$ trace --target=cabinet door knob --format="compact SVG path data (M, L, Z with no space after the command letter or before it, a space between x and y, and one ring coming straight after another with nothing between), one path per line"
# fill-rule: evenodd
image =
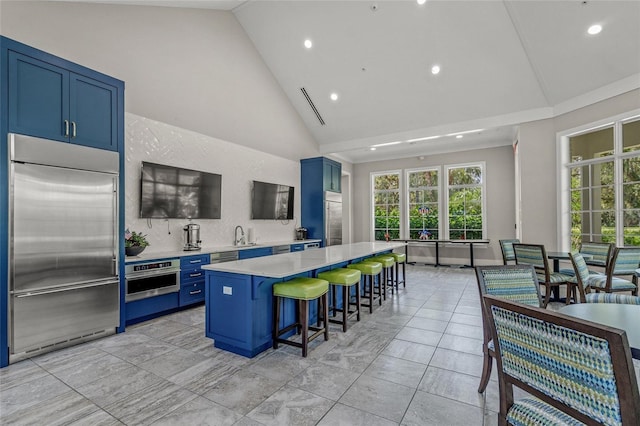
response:
M77 126L75 122L73 121L71 122L72 128L72 138L75 138L77 135Z
M65 129L64 136L67 137L69 136L69 120L64 119L66 120L64 120Z

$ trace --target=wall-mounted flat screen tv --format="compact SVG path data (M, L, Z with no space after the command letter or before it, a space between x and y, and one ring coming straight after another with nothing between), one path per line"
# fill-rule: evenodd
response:
M251 219L280 220L292 220L294 208L294 187L257 181L253 181L251 209Z
M221 175L147 162L142 162L141 173L140 218L175 218L198 219L221 219Z

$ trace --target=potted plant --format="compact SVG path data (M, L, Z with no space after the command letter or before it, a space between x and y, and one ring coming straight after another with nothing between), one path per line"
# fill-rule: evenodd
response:
M143 252L145 248L149 243L146 238L146 235L133 231L129 231L128 228L125 232L125 252L127 256L136 256Z

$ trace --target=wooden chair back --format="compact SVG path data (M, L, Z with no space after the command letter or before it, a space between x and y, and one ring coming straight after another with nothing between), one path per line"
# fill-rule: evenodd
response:
M513 248L513 243L518 243L521 241L518 239L501 239L499 241L501 249L503 260L503 265L507 265L509 261L515 261L515 254Z
M491 326L497 359L500 395L499 424L507 424L510 415L514 416L527 404L536 404L535 400L514 401L513 385L521 389L542 401L545 405L588 425L605 424L637 425L640 418L640 397L626 333L621 330L574 318L558 313L510 301L486 294L484 298L488 313L492 317Z

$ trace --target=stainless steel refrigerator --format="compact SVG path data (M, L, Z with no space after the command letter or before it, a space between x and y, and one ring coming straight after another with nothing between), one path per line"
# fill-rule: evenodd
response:
M338 245L342 245L342 197L340 193L326 191L324 196L325 210L325 246Z
M118 187L119 157L117 153L66 143L52 141L9 133L9 230L10 362L73 344L114 333L119 324L118 227Z

